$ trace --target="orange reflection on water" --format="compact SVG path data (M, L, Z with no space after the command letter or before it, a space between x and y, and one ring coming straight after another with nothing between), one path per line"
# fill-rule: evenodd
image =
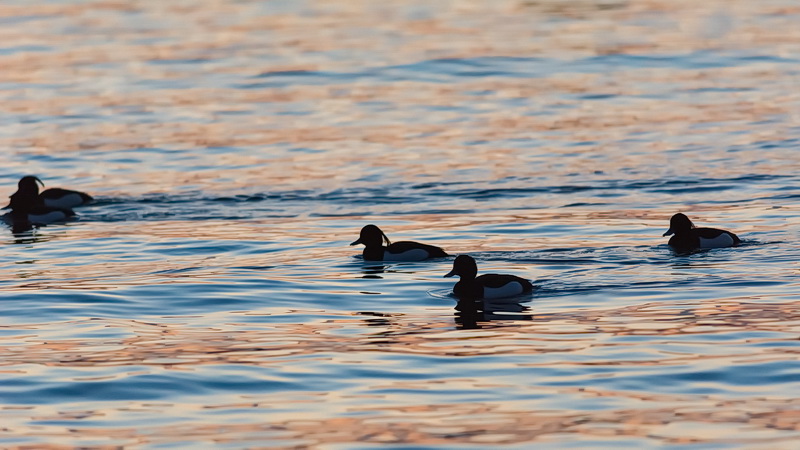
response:
M769 2L714 0L553 1L477 0L454 2L312 1L287 13L264 1L167 2L90 1L77 3L0 5L2 39L0 109L4 122L0 145L18 157L3 162L7 172L29 173L34 160L80 182L74 187L111 198L137 199L146 194L197 191L203 197L376 187L366 176L408 185L467 179L471 186L517 177L507 188L572 186L583 180L645 180L687 173L732 180L741 174L791 172L798 164L794 149L766 153L757 143L794 137L800 96L791 59L800 53L800 9L790 0ZM542 307L560 312L518 311L518 321L453 318L450 312L346 314L339 311L260 311L156 320L77 320L0 328L0 372L23 382L41 377L69 391L73 384L126 380L135 391L138 376L170 372L224 380L317 373L323 363L347 387L291 386L271 391L205 387L207 395L189 395L177 386L151 402L72 397L65 403L0 406L3 440L24 447L159 445L189 442L197 446L274 444L273 448L373 445L490 445L584 441L650 445L700 443L715 445L790 446L799 439L798 401L780 384L717 383L718 394L685 393L708 382L686 381L681 394L671 394L660 378L716 370L797 361L798 301L741 297L666 304L635 299L636 306L579 308L546 298ZM297 249L317 266L356 254L341 226L323 228L302 212L294 218L241 221L142 220L138 209L129 216L42 231L42 262L15 248L24 264L3 268L4 292L47 293L93 291L93 301L129 287L223 285L233 268L278 281L352 280L363 269L346 266L319 274L296 270ZM463 215L421 214L385 230L394 239L448 237L453 252L579 247L584 251L634 240L654 245L671 212L652 206L568 209L547 191L516 201L498 199L496 210ZM545 239L524 234L486 235L481 224L617 227L629 234L594 236L587 230ZM106 254L81 264L65 244L102 246L118 237L161 248L150 260L128 259L142 248ZM534 68L523 73L447 74L440 59L501 62L513 56ZM258 253L271 246L229 249L205 248L203 240L273 242L293 250ZM388 221L396 204L370 205L347 218L354 222ZM710 206L709 220L751 219L756 212L730 204ZM605 376L649 373L639 385L600 384ZM346 380L352 366L409 374L413 379L365 374ZM251 323L256 314L294 315L288 323ZM582 73L595 56L609 56L606 70ZM323 293L357 291L342 281ZM168 250L194 246L197 252L177 257ZM735 156L719 165L720 152L737 147ZM712 148L687 158L676 149ZM564 60L564 71L534 69ZM446 368L450 362L472 361L466 370ZM549 368L571 374L529 376ZM444 367L426 377L419 374L438 362ZM489 376L469 375L486 367L498 369ZM472 209L472 200L457 202L456 210ZM762 233L781 225L758 223ZM468 393L448 399L448 388ZM463 229L480 236L458 237ZM376 302L376 308L403 309Z
M40 429L25 424L26 420L68 422L65 426L49 425L48 437L84 440L101 437L112 442L174 443L183 441L244 443L271 440L277 448L289 448L297 442L307 445L400 443L422 445L546 443L566 434L580 440L624 437L663 444L698 443L720 444L783 445L795 440L800 429L799 401L781 397L777 391L749 394L745 385L737 395L652 393L647 389L613 389L562 386L549 376L490 380L459 375L407 381L363 377L364 386L337 393L312 389L261 394L252 392L207 397L203 404L128 402L101 411L88 403L78 409L60 410L55 406L39 406L24 410L2 409L0 416L14 415L6 429L9 436L41 436ZM675 372L779 360L796 351L787 346L800 330L800 304L793 302L764 304L717 300L696 306L651 304L615 309L532 315L527 322L492 322L480 330L453 332L450 317L431 322L429 317L406 315L341 315L306 323L241 323L209 318L216 325L206 328L170 323L101 319L63 323L63 328L114 329L129 337L42 340L31 334L0 338L0 369L32 376L38 367L91 368L132 367L109 375L74 376L74 381L111 380L168 370L199 372L240 365L303 371L306 364L324 360L333 365L363 365L379 370L395 354L457 359L507 355L527 356L530 361L518 367L624 367ZM120 418L156 412L193 418L189 424L94 428L80 423L98 417ZM476 391L518 390L520 399L428 404L423 393L435 394L448 389ZM559 396L562 405L531 410L529 396ZM616 406L579 411L569 405L607 397ZM707 348L716 335L737 334L719 353ZM218 423L227 416L205 416L204 411L230 411L237 423ZM626 351L636 354L646 350L654 359L620 359ZM273 411L279 401L289 401L297 412ZM617 340L624 336L648 337L644 340ZM586 382L600 375L586 372ZM692 347L702 347L704 352L693 354ZM35 332L39 326L31 325L24 328Z
M258 76L299 69L358 76L361 71L446 58L503 57L574 59L611 54L668 57L706 50L760 54L764 45L776 54L796 55L800 34L796 26L798 11L792 4L718 0L699 4L690 1L576 2L469 1L457 4L415 2L382 6L367 2L311 2L305 14L282 13L256 1L208 3L202 7L145 2L89 2L78 4L2 6L0 17L31 16L31 22L13 23L2 31L3 42L46 47L44 51L20 51L0 55L0 81L54 86L0 93L0 110L12 115L32 114L50 119L16 125L16 133L0 137L0 145L31 155L69 154L90 149L108 155L123 149L247 148L196 165L217 167L188 175L183 167L128 172L123 181L108 177L86 187L117 193L128 187L149 192L170 192L190 183L220 191L249 187L332 188L356 181L360 168L388 167L393 177L412 181L421 175L441 177L460 169L491 169L475 176L482 179L600 171L613 173L621 167L635 167L645 160L672 164L678 174L691 166L682 158L665 157L662 152L676 147L673 136L695 136L698 144L735 145L784 137L788 120L752 133L740 133L746 126L796 114L798 97L784 66L767 61L728 67L634 67L610 65L607 74L544 73L534 78L493 76L453 78L449 83L408 80L377 82L337 82L257 86L272 79ZM474 146L466 142L505 142L516 139L542 139L548 145L530 144L546 157L541 166L517 163L532 152L500 143ZM729 96L674 98L678 94L718 88L733 90ZM618 142L640 132L656 136L634 149L621 147ZM271 146L312 147L323 154L288 154ZM176 81L154 89L130 87L129 81ZM757 170L774 171L789 159L762 160ZM586 155L570 160L567 168L551 162L575 153ZM377 113L361 103L381 101L388 106ZM607 100L576 100L578 94L607 95ZM749 149L739 155L740 160L761 161ZM87 119L59 123L77 112ZM155 166L145 154L136 166ZM582 149L569 145L581 140L594 143ZM526 99L523 104L503 105L503 100ZM140 114L153 114L156 120L142 123ZM79 26L81 33L63 31L66 26ZM408 10L431 11L416 18ZM297 107L303 114L280 114ZM650 95L654 85L667 90ZM210 75L227 77L210 83ZM55 16L58 26L47 26Z
M253 356L265 365L286 363L283 357L323 353L335 348L346 353L378 349L382 352L438 355L497 354L532 354L551 351L555 348L560 352L581 352L589 345L601 347L625 347L638 345L629 342L603 343L606 338L625 336L650 336L667 338L661 343L670 343L670 337L734 332L746 334L750 332L794 333L800 319L796 302L764 304L717 300L702 307L688 307L675 315L676 305L646 304L611 310L530 315L527 322L491 322L478 334L482 339L469 339L469 334L451 332L452 321L416 323L419 318L406 315L386 315L378 319L346 318L309 323L273 324L265 328L245 324L227 323L224 330L188 328L167 323L97 319L91 322L93 327L121 328L133 336L113 342L114 349L98 350L86 345L92 340L41 342L26 335L23 344L3 347L2 367L25 362L74 365L121 364L147 364L149 359L167 359L177 361L165 365L237 363L242 357L253 363ZM705 353L701 355L681 355L674 360L684 363L693 359L715 358L734 359L743 355ZM362 333L350 339L336 331L363 325L376 328L361 329ZM784 348L752 347L750 351L765 354L788 351ZM748 343L780 342L782 339L753 337ZM666 355L653 363L670 364L676 355ZM552 362L546 364L586 364L581 362ZM509 346L497 344L505 339L509 339ZM27 325L25 329L36 330L37 325ZM215 355L212 361L207 361L204 355ZM70 354L81 345L80 354ZM616 360L605 364L627 364ZM4 326L13 330L17 326Z

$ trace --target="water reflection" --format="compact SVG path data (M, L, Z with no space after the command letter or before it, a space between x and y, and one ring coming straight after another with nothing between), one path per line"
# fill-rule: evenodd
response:
M467 298L463 299L459 299L455 308L455 321L458 328L469 329L474 329L481 328L480 322L499 321L518 321L531 320L533 316L529 314L530 308L517 302L485 300L477 300Z
M12 436L36 435L25 420L59 420L50 426L50 434L84 440L100 432L109 439L131 440L139 433L131 427L93 426L82 422L102 411L124 421L150 413L155 404L168 417L178 415L194 419L177 428L146 427L160 444L184 439L240 441L245 436L319 444L363 442L482 444L538 442L565 435L595 439L610 435L636 438L649 443L671 444L686 441L722 444L729 442L732 425L739 438L755 444L796 439L798 401L777 395L791 380L772 386L752 383L752 377L771 376L789 369L772 363L797 339L798 303L766 304L713 300L702 306L649 304L634 307L543 315L521 314L514 320L474 315L462 323L466 333L453 333L444 313L438 323L427 316L362 311L354 316L327 314L323 320L302 320L298 313L290 323L275 322L263 327L241 321L253 313L228 316L149 322L101 319L16 327L0 326L4 356L0 365L5 383L16 378L15 386L0 390L5 403L30 390L38 390L39 366L73 370L50 391L55 398L71 395L72 383L84 383L88 389L72 409L32 406L23 412L10 406L0 411ZM150 388L144 383L139 394L128 391L125 380L171 373L184 379L169 396L146 401L135 399ZM177 394L191 398L199 388L229 389L219 377L221 371L237 379L239 384L224 402L180 404L167 400ZM653 385L640 378L644 375L668 379L695 376L718 387L711 393L673 392L673 384ZM721 379L707 368L712 359L715 367L738 368L740 378ZM356 378L326 379L330 374L317 372L321 365L347 373L360 373ZM65 339L53 333L59 330L81 330L78 339ZM484 400L463 402L457 392L470 392ZM467 304L459 304L460 314L482 314ZM728 346L709 351L708 346L727 338ZM108 409L107 397L128 398ZM500 370L507 375L489 380L485 374ZM303 383L270 383L302 376ZM758 360L762 375L749 371ZM335 384L347 394L339 395L330 389ZM91 378L77 368L93 368ZM269 393L251 391L257 383ZM211 324L206 328L197 327L198 320ZM325 404L326 414L320 414L319 405ZM506 362L489 363L502 356ZM92 392L91 384L103 389Z
M374 265L370 264L370 265L365 264L362 268L363 278L382 279L383 277L379 275L386 272L387 266L379 264Z
M98 446L270 447L443 446L654 447L668 445L791 447L799 440L796 357L798 345L797 238L797 64L800 11L793 1L566 1L470 0L446 2L307 1L123 2L68 1L1 4L0 145L4 150L2 186L12 185L20 173L46 173L56 182L102 195L73 225L13 231L8 244L50 240L45 245L5 246L0 267L0 419L5 447ZM457 305L425 292L453 287L440 278L445 265L359 265L343 249L356 226L371 222L391 224L392 232L472 254L548 281L530 305ZM658 236L668 214L683 208L739 226L762 245L674 258Z
M480 328L479 322L484 322L483 311L479 307L479 303L473 299L459 299L459 300L455 308L455 322L458 328L469 329L476 329Z
M9 228L14 238L14 243L29 243L36 242L37 238L33 224L27 220L27 217L22 218L9 213L2 216L2 220Z

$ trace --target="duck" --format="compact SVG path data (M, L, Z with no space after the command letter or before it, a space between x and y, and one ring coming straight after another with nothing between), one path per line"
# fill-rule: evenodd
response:
M23 176L18 183L18 191L10 197L13 204L15 196L21 196L27 198L30 196L38 197L41 201L41 206L56 208L65 208L67 209L86 204L93 201L93 197L85 193L77 191L59 188L49 188L40 193L38 184L45 185L37 176ZM12 206L10 203L7 208Z
M673 235L668 242L669 246L680 249L707 249L733 247L738 245L742 242L739 237L730 231L713 228L696 227L690 219L683 213L677 213L672 216L670 220L670 227L666 233L662 236L668 236Z
M477 276L478 269L475 259L468 255L458 255L453 262L453 269L443 277L452 277L458 275L460 279L453 288L454 295L460 299L470 299L474 300L508 298L531 292L535 286L528 280L514 275L502 274L485 274Z
M445 257L449 256L441 247L434 246L411 241L403 241L392 243L378 226L370 224L365 226L361 229L359 239L351 243L350 245L364 244L365 248L362 254L365 261L422 261L431 258ZM382 246L385 240L386 246Z
M51 223L64 221L75 216L74 211L69 207L49 205L45 202L41 194L39 195L37 181L41 182L37 177L27 176L21 179L18 185L18 190L10 196L10 204L5 207L12 210L4 217L18 227L23 227L29 225L45 225ZM76 193L76 191L66 191L72 193Z

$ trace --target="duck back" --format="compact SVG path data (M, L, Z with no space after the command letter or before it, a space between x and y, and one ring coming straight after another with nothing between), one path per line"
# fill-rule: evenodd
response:
M50 188L41 193L39 197L45 206L59 208L70 208L82 205L92 201L93 199L90 195L77 191L58 188Z
M668 244L673 247L680 248L700 248L705 249L724 248L738 245L742 242L735 234L728 231L714 228L693 228L686 233L676 234L669 240Z
M389 246L371 247L365 248L362 255L365 260L374 261L422 261L431 258L448 256L441 248L435 246L409 241L400 241L390 244Z
M460 280L454 287L453 291L456 296L460 298L487 299L492 299L512 297L533 291L533 284L528 280L514 275L500 274L485 274L479 276L473 280Z
M43 225L46 224L64 221L75 215L72 210L57 208L50 208L44 207L34 209L27 214L27 218L30 223Z
M533 286L530 281L514 275L500 274L485 274L477 277L476 280L483 288L483 297L488 299L510 297L532 291Z

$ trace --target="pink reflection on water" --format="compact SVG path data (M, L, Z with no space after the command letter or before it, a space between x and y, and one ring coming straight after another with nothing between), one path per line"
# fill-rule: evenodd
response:
M142 439L153 444L194 440L206 443L224 441L243 443L251 439L299 440L307 445L330 445L335 443L498 444L548 442L566 434L582 440L625 436L663 444L696 443L728 444L745 442L754 445L791 442L800 426L797 401L758 391L750 395L744 387L737 399L718 395L656 394L641 390L559 387L552 378L541 377L513 382L461 376L412 381L364 378L367 385L345 394L309 391L243 395L240 402L193 404L125 402L102 412L90 403L80 409L60 410L53 406L6 408L0 414L9 417L11 436L40 435L35 428L24 425L24 420L75 422L63 428L50 426L50 437L88 439L101 436L116 443ZM331 364L366 364L377 368L391 360L386 357L401 354L457 358L499 355L526 355L546 361L522 364L529 367L596 366L661 367L666 373L685 367L730 367L745 361L783 360L788 347L752 345L787 343L798 333L797 302L766 304L731 300L687 307L675 315L677 305L650 304L610 310L534 315L531 322L498 322L493 328L453 333L451 319L434 322L412 315L383 316L380 323L355 315L304 323L277 323L261 326L250 323L220 322L208 329L184 324L102 319L61 324L63 328L81 327L85 331L115 329L127 338L41 339L32 334L3 338L1 368L27 377L40 372L36 367L95 368L132 367L129 371L114 370L114 375L74 376L73 381L110 380L167 370L195 371L239 365L298 369L317 360L329 360ZM562 396L562 406L531 411L523 400L426 404L423 392L439 392L444 389L471 390L515 390L525 396ZM95 427L80 425L83 420L153 413L157 410L194 417L193 423L167 427L154 424L137 427ZM740 338L733 343L740 352L709 352L707 348L714 336L731 332L769 334L776 337ZM622 406L591 411L573 411L568 403L607 397ZM641 341L619 341L620 336L648 337L652 360L619 358L626 348L641 353ZM238 411L236 423L218 424L203 411ZM279 398L290 401L297 413L271 412ZM591 355L591 360L569 362L567 355ZM333 411L359 413L352 417L329 417ZM33 333L51 324L24 326ZM321 414L318 401L324 401L327 413ZM696 336L696 340L674 340L680 336ZM669 351L671 346L683 348L682 352ZM368 394L375 390L398 393ZM703 347L702 354L691 349Z

